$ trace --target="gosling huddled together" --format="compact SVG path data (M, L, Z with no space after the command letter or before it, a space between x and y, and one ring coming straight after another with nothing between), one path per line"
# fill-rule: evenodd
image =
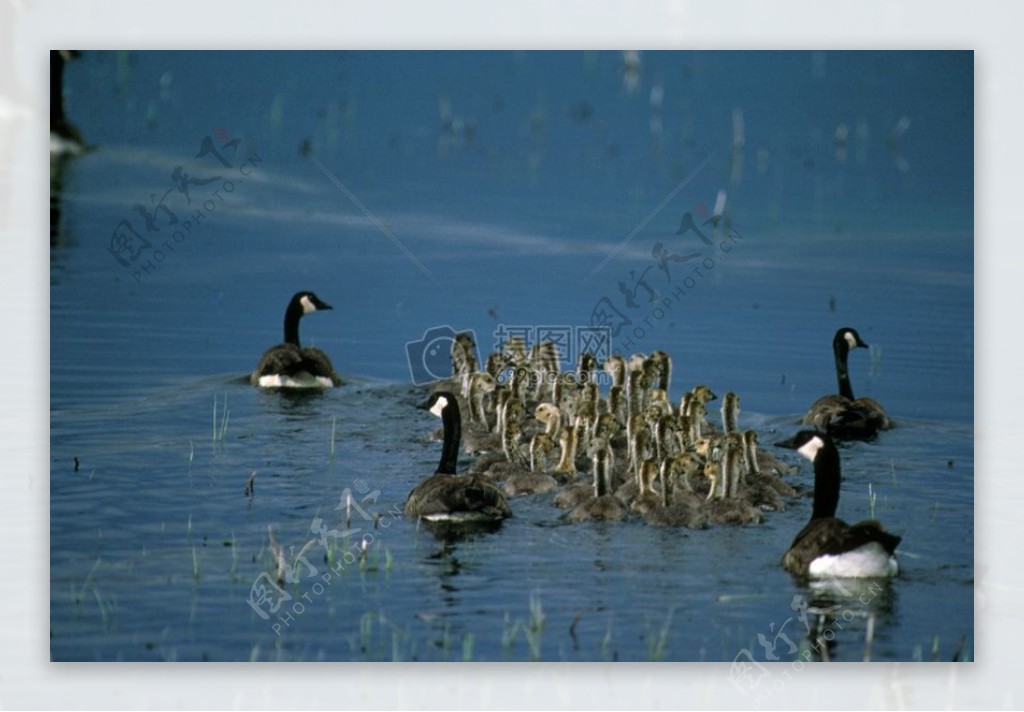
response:
M556 344L541 341L528 351L522 339L511 338L479 368L471 335L463 332L452 340L453 379L436 387L422 407L441 419L442 453L436 472L414 488L406 500L405 515L439 526L498 525L513 514L506 497L550 493L568 522L641 518L649 525L701 528L713 523L742 525L761 522L765 511L784 509L784 498L797 494L779 475L793 470L759 448L756 430L739 430L740 397L733 391L723 394L719 428L707 422L709 404L718 398L707 385L694 385L674 407L669 396L673 362L665 351L608 357L602 365L592 353L582 353L575 372L561 372ZM850 525L836 517L841 479L840 456L834 440L871 439L894 425L877 400L853 395L847 362L850 350L868 346L854 329L843 326L833 336L833 351L839 392L817 399L802 421L814 427L776 445L797 450L815 465L814 505L808 524L799 532L780 563L794 575L808 578L895 576L900 569L894 552L901 539L872 519ZM248 380L260 388L321 389L342 385L329 358L322 350L299 345L299 323L303 315L333 308L311 291L295 293L284 314L284 342L267 350ZM459 448L478 456L467 475L457 474ZM605 397L597 385L601 371L611 381ZM462 411L469 417L463 434Z
M608 357L602 365L591 353L581 353L575 372L561 372L555 344L543 341L528 351L521 339L511 338L478 367L470 337L459 335L452 344L453 378L437 388L456 394L468 416L461 445L465 453L478 456L468 470L478 482L490 482L507 497L552 493L554 505L566 510L566 521L642 519L650 525L702 528L712 524L748 524L761 522L765 511L783 509L785 498L797 494L779 475L791 469L758 447L757 432L739 430L740 397L730 391L721 398L721 426L708 423L708 412L717 396L707 385L692 386L675 405L669 395L673 361L665 351ZM599 379L609 383L606 395L598 385Z

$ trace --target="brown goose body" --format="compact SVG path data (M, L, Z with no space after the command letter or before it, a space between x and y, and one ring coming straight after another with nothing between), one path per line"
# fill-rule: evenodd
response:
M504 494L485 477L478 474L468 474L460 475L455 473L461 433L461 421L457 399L454 394L447 392L436 392L421 406L441 418L444 426L444 440L440 462L436 473L419 484L408 495L405 505L405 515L412 518L457 523L484 522L497 522L512 515Z
M801 431L792 438L777 444L795 450L814 463L815 478L814 503L810 520L798 533L781 561L783 567L795 576L811 578L859 578L895 576L900 569L894 553L902 537L888 533L879 521L867 520L851 525L836 517L841 481L839 453L831 436L821 431Z
M878 432L891 428L893 424L881 405L876 400L866 397L854 398L847 365L849 350L856 348L867 348L868 344L862 340L856 330L846 327L837 330L833 340L833 348L839 394L823 396L817 400L803 417L802 422L839 439L872 439Z
M341 385L341 380L326 353L316 347L302 347L299 341L299 323L302 316L312 312L333 309L311 292L299 292L293 296L286 310L284 322L284 342L267 349L250 375L250 383L255 386L274 388L328 388Z

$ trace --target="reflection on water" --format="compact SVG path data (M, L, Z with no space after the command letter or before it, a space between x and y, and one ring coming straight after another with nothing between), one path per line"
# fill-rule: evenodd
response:
M863 643L862 659L870 661L875 629L890 630L897 619L898 591L888 579L868 580L820 580L809 583L810 599L797 601L791 606L806 629L805 641L815 659L827 661L835 658L855 660L857 651L843 651L838 648L841 638Z

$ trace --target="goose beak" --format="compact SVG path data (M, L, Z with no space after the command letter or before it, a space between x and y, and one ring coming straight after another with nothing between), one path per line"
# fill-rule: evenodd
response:
M317 301L316 306L317 310L332 310L333 308L332 306L321 300Z
M418 404L415 406L417 409L424 410L429 410L431 406L429 400Z

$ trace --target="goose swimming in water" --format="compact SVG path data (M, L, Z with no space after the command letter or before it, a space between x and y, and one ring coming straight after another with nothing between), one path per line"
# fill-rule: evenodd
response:
M461 421L457 399L450 391L435 392L421 407L441 418L444 429L444 441L440 460L436 473L418 485L410 492L405 505L405 515L412 518L460 523L487 522L496 522L513 515L501 490L479 475L456 475L456 469L461 433Z
M805 415L802 422L829 433L834 437L842 439L871 439L881 430L889 429L893 424L882 407L875 399L864 397L855 400L850 382L847 363L849 351L855 348L867 348L868 344L863 341L855 329L845 327L837 330L833 340L833 346L839 394L820 397Z
M272 347L265 352L250 377L250 383L255 386L276 388L328 388L340 385L341 381L327 355L319 349L312 347L301 347L299 340L299 322L303 315L317 311L333 309L312 292L304 291L295 294L289 303L284 317L284 342Z
M839 452L829 434L817 431L801 431L788 440L778 443L780 447L794 449L813 462L815 474L814 503L810 521L797 535L781 562L784 568L794 575L815 578L833 578L889 577L898 574L898 563L894 552L902 537L888 533L878 521L867 520L851 525L835 517L840 491L841 477Z

